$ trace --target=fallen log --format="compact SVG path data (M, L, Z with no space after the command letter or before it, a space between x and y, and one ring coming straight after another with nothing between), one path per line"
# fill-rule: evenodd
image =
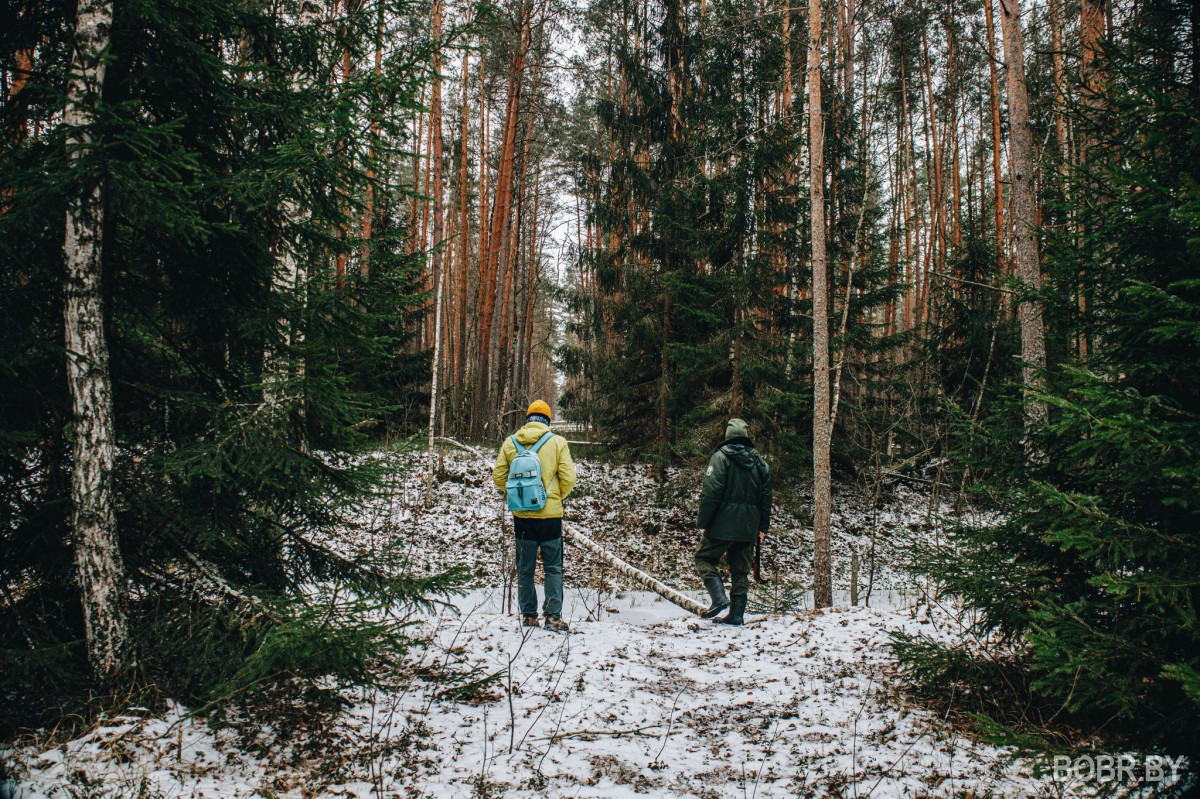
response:
M672 603L699 616L708 608L613 555L597 543L585 535L564 525L563 536L580 545L613 567L620 574L640 587L650 590Z

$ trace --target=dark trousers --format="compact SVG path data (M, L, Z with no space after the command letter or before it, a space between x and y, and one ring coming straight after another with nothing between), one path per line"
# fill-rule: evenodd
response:
M542 558L545 581L544 589L543 616L560 616L563 603L563 551L561 529L562 518L548 519L527 519L514 516L515 557L517 578L518 607L522 616L537 616L537 597L534 581L534 576L539 550Z
M728 559L732 584L730 592L732 596L746 596L749 591L750 576L753 565L754 542L716 540L705 536L695 556L695 564L702 580L719 576L718 566L723 555Z

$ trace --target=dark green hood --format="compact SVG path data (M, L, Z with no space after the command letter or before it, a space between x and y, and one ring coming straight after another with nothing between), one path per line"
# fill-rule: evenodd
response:
M744 439L749 440L749 435L748 424L743 420L739 418L731 418L727 424L724 438L727 443L739 439Z
M748 438L726 442L720 449L735 465L745 469L754 469L758 464L760 457Z

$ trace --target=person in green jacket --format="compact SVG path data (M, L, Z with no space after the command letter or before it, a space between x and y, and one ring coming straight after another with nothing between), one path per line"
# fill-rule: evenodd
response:
M756 540L764 539L769 530L772 501L771 477L769 468L750 440L746 422L735 417L727 423L724 442L711 457L704 478L698 516L698 527L705 531L702 543L695 556L696 567L711 598L711 605L702 617L713 618L728 606L729 612L716 623L735 625L743 625ZM722 556L727 558L731 575L731 597L727 599L718 566Z
M537 602L534 576L539 550L541 554L545 578L543 610L546 628L566 633L570 628L561 618L563 599L563 564L562 531L563 502L576 483L576 472L566 439L559 435L552 435L537 452L541 467L541 478L547 494L545 507L537 511L514 511L514 529L517 573L518 603L524 626L538 627ZM514 435L524 447L531 447L549 431L551 411L547 403L538 399L529 406L525 423ZM501 492L505 491L510 464L518 453L512 437L507 437L500 448L493 470L494 483Z

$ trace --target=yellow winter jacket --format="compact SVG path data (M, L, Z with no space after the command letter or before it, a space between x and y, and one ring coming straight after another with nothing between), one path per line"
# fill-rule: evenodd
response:
M518 511L514 515L525 518L561 518L563 514L562 500L570 493L576 482L576 472L566 439L559 435L553 435L538 451L542 480L547 490L546 506L539 511ZM501 492L505 492L509 466L518 453L511 437L506 437L500 448L493 470L494 483ZM514 434L524 447L532 447L550 428L545 424L540 422L528 422Z

